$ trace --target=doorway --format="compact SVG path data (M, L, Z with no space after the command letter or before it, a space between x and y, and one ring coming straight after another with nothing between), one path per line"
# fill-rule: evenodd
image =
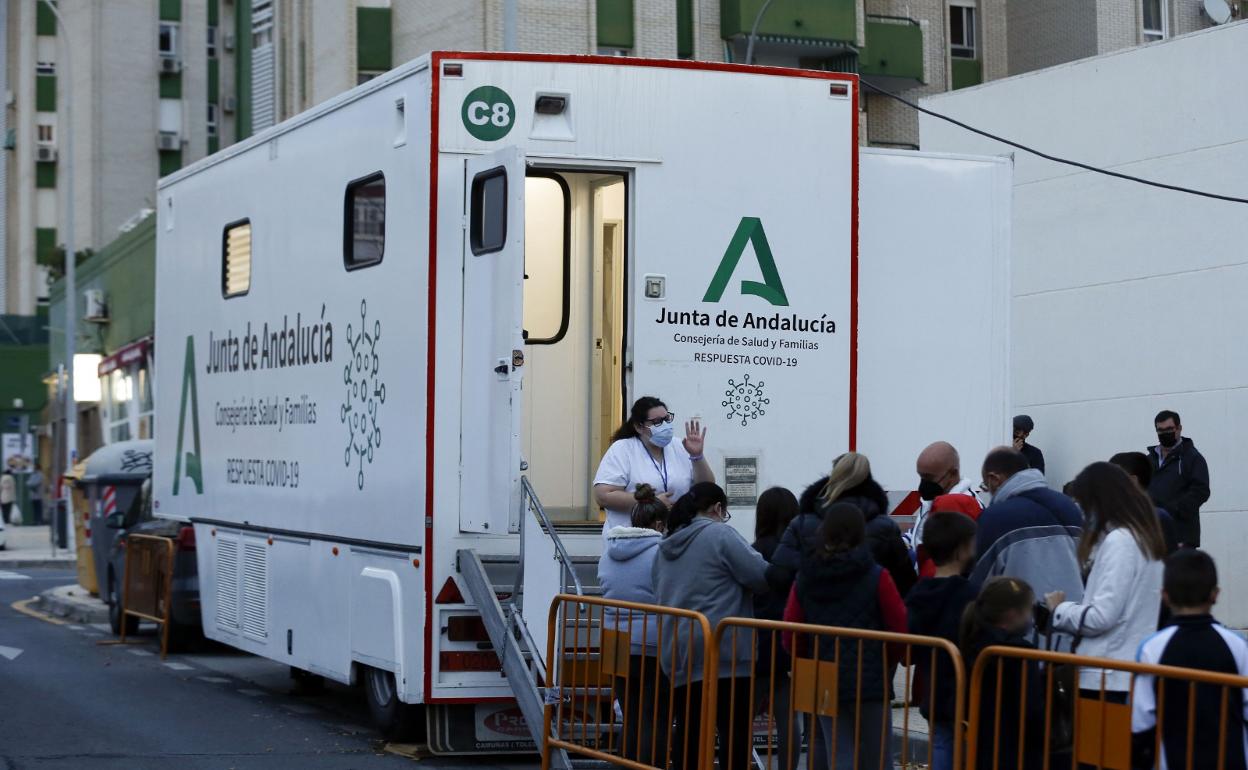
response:
M525 265L523 311L526 347L521 445L529 476L550 518L562 525L600 526L601 514L590 498L593 476L613 432L625 415L627 230L627 178L618 172L530 170L525 189Z

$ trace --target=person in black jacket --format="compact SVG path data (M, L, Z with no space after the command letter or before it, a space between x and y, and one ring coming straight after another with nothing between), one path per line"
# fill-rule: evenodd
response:
M790 582L816 540L816 534L825 511L834 503L843 502L855 505L863 513L866 524L866 541L873 560L889 572L903 599L917 580L912 562L898 526L889 514L890 508L887 495L871 475L869 459L860 453L850 452L836 458L831 474L808 487L799 500L800 513L788 526L771 560L774 567L768 574L774 588L787 576Z
M756 636L755 661L755 714L763 709L775 727L773 742L767 749L759 749L760 757L768 758L773 754L780 759L779 767L784 770L796 767L801 753L802 733L802 720L791 721L790 656L778 645L778 634L761 629ZM762 493L757 500L754 549L770 562L785 530L798 513L798 501L791 491L782 487L773 487ZM754 599L755 618L766 620L782 621L786 603L792 584L791 578L787 583L772 586L768 593L756 595Z
M959 641L959 621L968 605L975 601L979 589L962 574L975 562L976 526L971 517L959 512L937 510L927 518L924 540L929 555L937 566L935 576L919 580L906 598L909 633L944 638L956 645ZM957 687L952 660L946 654L937 652L935 666L930 655L925 652L915 655L916 674L913 685L914 698L919 701L921 715L931 723L932 770L953 770L953 750Z
M1148 491L1156 505L1166 510L1176 519L1180 546L1190 548L1200 547L1200 508L1210 497L1210 481L1207 463L1190 438L1182 437L1182 426L1178 412L1163 410L1157 414L1154 422L1159 444L1149 447L1147 452L1153 472Z
M1037 770L1044 765L1045 679L1037 662L1014 658L1000 658L989 663L981 682L975 770ZM961 649L969 677L981 652L992 645L1035 649L1026 636L1033 624L1034 591L1025 581L1009 577L993 577L985 583L978 596L964 611L961 632ZM1020 731L1022 732L1023 762L1019 764ZM998 679L1001 683L1000 706L998 710Z
M1036 446L1027 443L1028 438L1035 427L1033 419L1027 415L1018 415L1013 418L1013 448L1023 453L1027 459L1031 468L1040 471L1041 475L1045 473L1045 463L1042 451Z

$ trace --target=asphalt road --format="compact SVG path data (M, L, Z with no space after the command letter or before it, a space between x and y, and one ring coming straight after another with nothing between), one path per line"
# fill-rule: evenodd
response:
M367 707L358 690L330 684L316 696L293 696L287 668L207 641L161 662L153 626L141 629L138 645L101 644L114 639L106 627L58 624L19 612L13 605L53 586L74 582L73 572L30 569L0 572L0 770L91 768L137 770L149 768L297 768L304 770L411 766L413 760L390 753L368 724ZM503 767L490 761L424 759L418 764L437 768ZM507 765L509 770L527 765Z

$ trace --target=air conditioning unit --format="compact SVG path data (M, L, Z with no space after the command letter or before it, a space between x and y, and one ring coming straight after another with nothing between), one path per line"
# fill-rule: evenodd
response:
M227 33L222 34L222 46L225 52L232 52L235 48L235 37L233 33Z
M83 321L95 323L108 322L108 310L104 290L96 288L83 291L84 305Z
M228 95L222 98L221 106L223 111L226 113L235 113L237 106L236 96Z
M49 145L41 145L36 148L36 158L37 162L57 162L57 151L56 147Z
M181 72L182 66L180 58L175 56L161 56L159 70L161 74L177 74Z
M163 131L158 133L158 150L165 151L176 151L181 149L181 139L179 134L174 132L165 132Z

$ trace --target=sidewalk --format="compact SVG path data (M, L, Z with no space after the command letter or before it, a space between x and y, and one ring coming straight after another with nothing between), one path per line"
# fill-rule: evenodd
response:
M76 623L90 624L109 623L108 606L100 599L89 594L87 590L76 584L69 584L46 590L39 595L38 607L53 615L64 618Z
M7 537L6 549L0 551L0 569L9 569L39 567L57 567L74 568L77 558L73 552L62 549L52 550L49 538L49 526L14 526L6 525L4 533Z

